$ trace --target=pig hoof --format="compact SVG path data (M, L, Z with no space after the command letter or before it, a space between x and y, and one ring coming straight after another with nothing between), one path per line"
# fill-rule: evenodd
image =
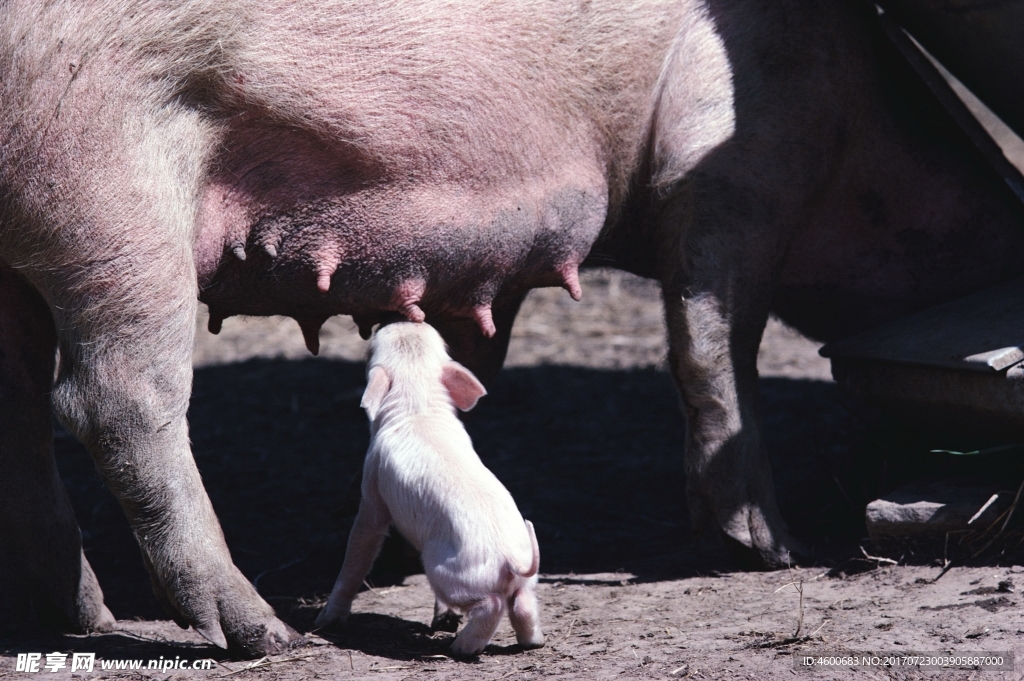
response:
M306 641L299 633L279 620L272 609L259 595L253 586L233 565L226 574L211 576L207 574L190 575L189 589L182 588L181 579L154 579L154 593L179 624L190 625L210 643L226 649L239 658L256 658L281 652ZM163 584L176 582L177 593L166 590Z
M718 529L723 539L724 545L733 561L743 568L753 570L777 569L795 566L800 561L807 558L808 553L790 533L781 518L775 513L766 513L764 509L771 509L775 501L757 503L754 499L742 500L733 504L737 509L728 514L720 511L714 515L728 519L724 522L719 521Z
M319 614L314 623L314 629L322 629L331 626L335 626L340 628L346 626L349 616L349 612L332 612L329 606L325 606Z
M738 540L723 532L724 542L731 558L741 568L751 570L770 570L793 567L808 559L809 553L799 541L788 535L768 545L758 545L750 546Z
M245 627L240 631L233 631L228 643L228 650L237 656L250 659L277 654L306 643L306 639L300 634L276 618L265 624L252 627Z
M64 632L76 634L102 633L111 631L116 624L116 620L110 611L102 602L96 603L77 603L77 610L69 614L62 611L51 602L45 599L39 599L35 604L35 610L39 623L46 628L56 632ZM14 615L13 619L17 622L20 618L14 613L8 613L0 611L0 615L6 620L8 615Z
M434 616L430 627L434 631L438 631L454 633L458 630L461 620L461 618L456 612L448 611Z
M228 644L227 639L219 623L215 622L204 625L198 625L193 628L205 639L217 647L224 649L228 649Z
M101 611L93 624L87 626L88 631L93 632L108 632L113 630L116 625L116 619L106 605L101 605Z
M470 641L463 640L462 638L457 638L450 649L453 657L465 659L478 656L485 648L488 642Z
M116 619L103 602L101 593L94 593L85 598L79 598L70 620L66 621L61 617L51 622L55 629L81 634L109 632L116 626Z
M0 626L35 618L44 627L55 631L82 634L111 631L116 624L116 620L104 603L103 595L93 572L84 555L73 557L74 562L70 564L53 561L43 573L38 590L25 588L20 582L0 580ZM20 599L25 610L15 607L14 612L8 612L3 606L5 602L18 603Z
M286 624L276 619L267 627L260 643L260 649L266 654L276 654L292 648L299 647L307 643L306 638Z
M545 643L545 639L543 635L539 633L532 637L524 639L518 639L517 641L521 648L528 650L544 647Z

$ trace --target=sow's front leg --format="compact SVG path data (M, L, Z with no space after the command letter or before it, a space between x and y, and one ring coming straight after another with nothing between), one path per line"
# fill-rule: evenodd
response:
M186 416L191 387L191 355L196 304L195 279L187 244L166 242L141 254L113 254L109 271L86 271L82 287L91 289L88 304L80 299L82 291L54 290L55 307L63 311L60 338L61 363L52 402L59 419L89 448L104 480L126 513L147 565L157 597L181 626L191 625L209 641L248 656L257 656L285 649L299 635L283 624L232 562L225 540L191 453Z
M57 629L79 632L110 630L115 620L104 604L102 592L82 551L81 537L70 503L54 461L49 392L53 382L56 335L49 309L36 291L15 272L0 263L0 630L21 627L34 616Z
M107 486L118 499L132 526L159 600L181 626L192 626L214 644L251 657L279 651L300 638L281 621L234 564L191 453L186 416L192 381L191 356L197 300L197 283L193 257L193 222L206 139L202 125L192 113L167 107L154 114L150 107L127 107L115 117L77 109L90 103L70 95L48 134L53 146L26 161L24 175L38 180L16 196L39 216L39 223L17 226L3 248L13 252L12 262L27 263L21 271L49 303L56 324L61 363L51 399L56 416L88 447ZM61 153L73 140L76 155ZM52 186L55 195L37 195Z

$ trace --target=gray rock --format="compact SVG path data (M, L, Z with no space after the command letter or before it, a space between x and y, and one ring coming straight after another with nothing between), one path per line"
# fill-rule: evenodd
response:
M948 480L908 484L868 504L866 511L866 526L873 542L903 539L944 539L946 532L982 530L995 521L1012 500L1014 494L994 486L965 486L954 481Z

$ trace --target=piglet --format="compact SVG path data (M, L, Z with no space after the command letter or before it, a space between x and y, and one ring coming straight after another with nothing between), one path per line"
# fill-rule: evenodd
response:
M523 520L510 493L482 463L454 409L470 410L487 391L471 372L448 356L442 339L433 327L423 323L397 322L379 328L371 344L367 385L361 404L371 421L371 440L364 467L361 504L350 535L344 563L329 600L315 622L316 628L347 620L352 603L374 561L391 524L421 552L425 573L436 597L433 626L439 628L455 614L466 614L467 622L453 643L452 652L460 657L479 654L491 640L507 607L518 642L525 647L543 646L535 592L539 565L539 550L532 523Z

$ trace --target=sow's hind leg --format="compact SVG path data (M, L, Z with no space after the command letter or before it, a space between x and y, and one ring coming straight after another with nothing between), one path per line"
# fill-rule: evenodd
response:
M730 151L690 176L691 193L670 200L661 214L665 234L675 234L662 254L662 286L670 348L669 364L680 391L686 418L686 446L684 454L687 500L695 529L717 528L740 564L751 567L778 567L790 564L802 549L791 536L778 510L769 461L761 436L757 352L770 307L778 256L786 237L785 223L798 212L774 195L764 195L762 185L737 170ZM747 207L750 213L733 209L737 204ZM760 150L755 144L749 156Z
M0 629L23 627L34 615L48 625L75 632L109 630L114 623L96 579L82 551L81 538L70 503L54 461L49 393L53 381L56 335L49 310L39 294L15 272L0 263Z
M717 528L740 563L750 567L780 567L792 563L791 549L798 549L778 511L770 467L760 434L756 361L757 343L768 312L749 322L761 328L739 329L735 316L743 313L730 306L725 289L729 283L722 280L723 287L707 286L703 291L669 282L663 287L670 342L669 364L681 392L687 427L686 449L684 455L688 504L695 529Z

